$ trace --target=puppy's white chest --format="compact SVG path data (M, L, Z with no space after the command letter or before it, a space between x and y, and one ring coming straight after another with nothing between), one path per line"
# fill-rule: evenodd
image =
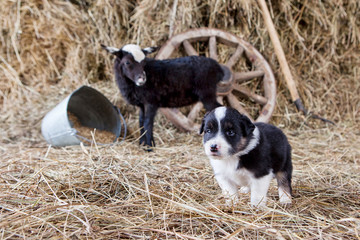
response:
M238 157L234 156L233 157L225 159L220 160L214 159L210 159L210 162L212 167L214 171L215 176L217 179L221 178L221 179L229 181L236 185L237 185L237 187L250 185L249 184L252 177L253 179L253 174L247 170L243 168L237 169L238 167L239 161Z

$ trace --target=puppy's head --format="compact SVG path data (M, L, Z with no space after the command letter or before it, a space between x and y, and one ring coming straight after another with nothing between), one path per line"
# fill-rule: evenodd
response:
M246 150L250 142L254 135L255 125L251 122L249 118L241 114L236 110L232 108L222 107L218 107L204 116L200 130L200 134L204 132L203 144L204 146L205 152L210 158L217 159L223 159L236 154L241 154L242 151Z

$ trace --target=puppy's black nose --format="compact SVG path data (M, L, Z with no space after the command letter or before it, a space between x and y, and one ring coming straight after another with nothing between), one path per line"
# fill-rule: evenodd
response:
M213 152L217 152L218 150L217 144L212 144L210 147L210 151Z

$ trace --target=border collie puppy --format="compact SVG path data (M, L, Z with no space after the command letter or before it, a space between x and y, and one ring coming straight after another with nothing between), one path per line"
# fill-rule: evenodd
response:
M281 130L272 125L264 123L252 123L249 118L232 108L223 107L219 107L205 115L201 125L200 134L204 132L203 143L206 155L208 156L217 181L226 199L226 204L233 204L237 202L239 188L241 193L246 193L251 189L251 205L256 206L265 206L267 193L271 181L274 176L277 180L280 203L287 204L291 204L291 194L292 190L291 185L292 170L291 153L291 147L288 142L287 138Z

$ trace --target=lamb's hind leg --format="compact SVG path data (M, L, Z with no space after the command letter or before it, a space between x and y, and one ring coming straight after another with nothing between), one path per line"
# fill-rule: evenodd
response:
M216 92L212 93L200 94L199 98L200 100L203 104L206 111L210 111L218 107L222 106L221 104L217 102L216 97Z
M144 106L142 105L140 106L138 107L140 107L139 118L140 135L140 145L144 145L146 141L145 131L144 127L145 111Z

